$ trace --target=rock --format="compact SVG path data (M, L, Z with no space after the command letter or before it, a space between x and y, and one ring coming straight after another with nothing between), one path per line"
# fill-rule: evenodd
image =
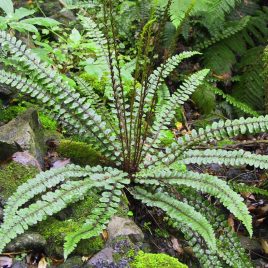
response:
M0 82L0 95L6 96L10 96L12 94L12 90L11 87L4 84L1 84Z
M90 259L86 265L86 267L101 268L122 268L129 267L129 263L133 260L133 258L141 248L144 237L143 233L137 225L131 219L122 217L114 216L110 221L108 225L107 230L109 237L105 248L98 253Z
M93 267L102 264L109 265L113 263L114 262L113 255L114 251L113 248L109 247L105 248L99 252L89 260L88 264L89 266L92 265Z
M22 261L17 261L13 264L12 268L27 268L28 267L26 263Z
M44 162L43 158L45 145L44 144L43 130L41 125L39 121L37 111L33 109L30 109L25 112L0 128L0 150L1 152L0 157L0 161L5 160L10 157L16 152L21 151L27 151L34 156L43 168Z
M43 251L47 245L47 243L44 237L37 233L29 232L28 233L24 233L24 234L15 239L6 246L6 251L12 252L16 252L20 251L29 250Z
M33 166L37 168L37 169L41 171L42 169L38 161L30 154L26 151L22 152L17 152L12 155L12 159L13 161L21 164L25 166Z
M239 236L239 237L241 244L243 247L251 252L262 252L262 247L260 241L257 240L259 239L254 238L250 239L249 237L241 236Z
M118 217L119 216L114 216L110 221L107 227L107 229L109 236L108 243L112 241L118 237L129 237L132 242L142 242L144 238L144 235L139 227L136 225L134 221L128 218Z
M75 257L70 258L65 262L62 264L56 267L61 268L78 268L82 267L83 264L82 259L83 258L79 257L75 256Z

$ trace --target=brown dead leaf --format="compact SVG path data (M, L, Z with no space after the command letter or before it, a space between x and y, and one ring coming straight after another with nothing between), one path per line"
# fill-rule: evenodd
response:
M181 244L179 242L177 238L173 237L171 239L173 249L180 255L181 255L185 252L184 251Z
M268 240L262 239L261 240L261 245L266 255L267 253L268 255Z
M39 262L38 265L38 267L36 268L46 268L48 264L46 261L45 257L42 257Z
M102 237L106 242L108 240L109 236L108 232L106 231L108 230L104 230L102 233Z
M229 215L228 220L228 225L233 229L231 230L235 231L235 225L233 215Z

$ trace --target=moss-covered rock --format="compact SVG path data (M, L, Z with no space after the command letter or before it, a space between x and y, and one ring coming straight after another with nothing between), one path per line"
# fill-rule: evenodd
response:
M72 205L67 208L68 214L68 219L62 220L58 219L57 215L54 217L50 217L44 221L39 223L35 228L35 230L46 238L50 246L47 250L47 254L50 256L59 257L63 257L63 251L64 237L69 233L78 230L87 218L91 211L97 203L99 199L99 195L92 193L83 200ZM74 253L80 255L91 255L102 249L104 242L101 236L86 240L82 240L78 245Z
M70 158L73 163L83 165L96 165L102 162L103 158L100 153L93 148L92 145L86 144L88 143L74 141L66 139L62 139L64 140L61 140L58 149L57 147L57 152L63 157Z
M36 167L26 166L20 164L15 162L10 162L12 163L0 167L0 196L5 200L15 192L18 186L25 182L29 179L35 177L39 172L39 171Z
M188 266L179 262L178 260L165 254L159 254L145 253L141 250L135 258L131 265L131 268L161 268L165 267L166 268L187 268Z
M24 103L24 106L20 105L16 105L10 106L6 108L0 108L0 122L5 123L9 122L10 121L27 110L29 108L33 108L37 109L39 108L30 103ZM40 119L41 124L45 130L47 130L56 131L57 127L57 122L51 118L47 115L42 112L38 112L39 116L39 121Z

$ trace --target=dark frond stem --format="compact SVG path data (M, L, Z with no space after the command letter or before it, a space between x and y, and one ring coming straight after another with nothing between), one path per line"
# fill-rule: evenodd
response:
M145 26L144 26L138 42L137 50L137 54L135 68L133 90L130 103L130 135L129 139L132 144L132 138L133 138L135 142L134 144L136 145L136 135L137 118L137 114L135 114L134 106L136 97L137 97L137 84L141 81L138 81L138 78L141 72L140 64L142 59L144 59L143 50L146 50L145 45L145 43L148 44L148 42L145 42L145 37L152 24L153 24L155 20L149 20L151 21L147 22ZM130 147L130 152L129 150L130 159L132 156L131 152L132 146L130 146ZM136 150L134 150L134 159L136 154ZM134 120L134 115L136 115L136 117ZM143 83L143 81L140 82Z
M113 91L114 98L115 102L115 106L117 111L117 115L119 127L120 135L120 139L122 147L122 153L124 161L123 160L124 163L126 159L126 155L125 155L127 148L126 149L127 143L127 138L125 135L124 131L126 131L126 127L127 127L125 123L126 122L125 113L125 109L123 106L123 112L120 103L120 98L122 97L124 107L125 105L123 97L124 95L122 82L121 78L121 74L119 70L117 70L119 75L119 86L117 83L116 75L114 67L117 65L117 69L121 69L119 67L118 57L116 49L116 47L114 47L115 56L116 60L116 65L114 62L113 58L113 54L111 46L112 46L110 41L109 34L109 29L108 25L109 19L107 16L108 12L110 16L113 16L112 14L110 15L110 6L108 11L106 5L107 5L106 1L107 0L103 1L103 9L104 23L106 31L107 40L108 56L110 72ZM118 95L118 89L120 86L120 95ZM114 46L117 40L113 40ZM115 39L114 32L113 30L113 39ZM109 21L112 23L113 25L113 21ZM114 26L111 27L114 29Z
M109 10L111 25L111 27L113 38L112 38L115 56L115 66L118 72L119 84L121 91L123 103L123 120L125 135L125 139L127 150L129 150L130 145L128 139L128 131L126 117L126 102L124 94L124 88L121 74L121 70L119 61L118 48L116 40L116 33L114 17L113 12L112 0L109 0Z
M137 163L138 156L141 149L141 143L142 127L144 115L144 107L146 95L147 90L149 85L148 81L149 71L152 67L152 63L148 65L147 60L147 55L149 55L150 45L152 30L152 26L154 22L154 20L152 20L152 21L148 28L146 42L144 54L145 60L144 66L142 72L142 79L141 84L143 85L139 104L137 117L135 121L135 129L134 127L135 135L135 140L134 161L134 166L136 162Z
M149 124L153 116L154 107L156 102L156 91L151 102L148 115L147 118L144 131L142 138L140 149L137 156L135 163L135 164L137 168L141 160L143 148L145 144L145 141L148 135L149 129ZM154 43L157 44L157 41L161 38L161 34L164 32L164 28L167 21L168 21L169 15L169 10L173 0L169 0L166 6L164 11L164 15L161 18L157 32L156 37L155 35ZM159 85L161 80L162 74L164 70L164 65L163 67L160 71L160 75L158 79L156 89ZM172 52L171 50L169 53L165 53L163 60L166 60ZM154 50L157 50L156 45L154 45ZM146 91L145 94L144 99L145 101L146 95Z

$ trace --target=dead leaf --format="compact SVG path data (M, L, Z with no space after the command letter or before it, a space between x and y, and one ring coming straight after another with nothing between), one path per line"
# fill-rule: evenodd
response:
M264 239L261 239L261 244L263 249L266 255L267 253L268 255L268 241Z
M177 122L175 123L177 130L181 130L183 128L183 124L181 122Z
M173 249L180 255L181 255L185 252L184 251L181 244L179 242L177 238L173 237L171 239Z
M231 230L235 231L235 226L234 219L232 215L229 215L228 220L228 225L233 229Z
M13 262L12 259L12 258L5 256L0 256L0 268L5 267L11 267Z
M109 235L107 231L105 229L102 233L102 236L105 241L107 241L109 237Z
M38 265L38 267L36 268L46 268L48 264L46 261L45 257L42 257L39 262Z
M69 164L70 164L71 160L70 162L70 159L65 159L61 160L57 160L57 161L53 163L52 168L60 168L65 166Z

